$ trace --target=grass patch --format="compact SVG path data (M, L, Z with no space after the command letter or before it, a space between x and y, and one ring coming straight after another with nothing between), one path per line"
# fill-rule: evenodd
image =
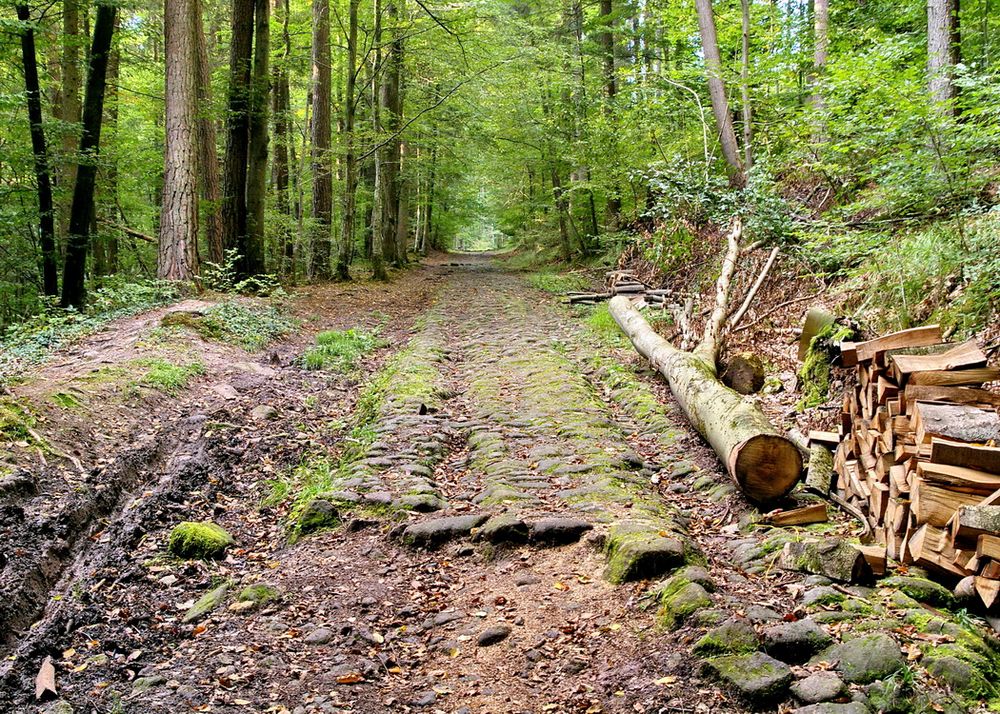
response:
M588 327L600 340L603 344L614 347L624 347L628 345L627 340L611 314L606 303L602 303L593 307L589 312L585 320Z
M191 325L204 337L227 342L235 342L248 351L259 351L272 341L292 330L295 325L294 321L284 315L274 305L235 300L229 300L214 305L206 310L203 316Z
M58 392L51 395L50 398L54 403L60 407L68 409L75 409L83 406L81 400L72 394L65 392Z
M530 284L537 289L554 294L560 294L573 291L583 291L589 288L590 283L584 276L574 273L559 273L543 271L528 275L527 279Z
M15 401L9 400L0 400L0 436L6 441L22 441L35 442L36 440L33 430L35 423L35 417L27 407Z
M330 370L343 373L355 370L360 359L375 349L386 343L378 337L377 331L370 331L351 328L343 331L332 330L319 333L316 338L316 345L305 352L302 359L305 368L311 370Z
M178 365L159 358L137 360L133 364L145 370L144 374L136 380L136 384L152 388L172 395L177 393L186 386L195 377L204 373L204 368L202 364L197 362L185 365Z

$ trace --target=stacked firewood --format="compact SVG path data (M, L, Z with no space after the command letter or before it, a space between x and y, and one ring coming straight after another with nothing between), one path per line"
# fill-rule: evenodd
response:
M601 292L569 292L565 294L568 304L593 304L609 300L616 295L624 295L630 297L642 297L645 304L649 305L662 306L672 301L670 298L676 298L676 293L669 288L655 289L631 272L622 270L616 270L605 273L605 290Z
M885 548L888 556L902 563L911 563L943 575L961 578L975 575L975 589L988 608L1000 599L1000 447L1000 395L983 387L1000 379L1000 369L987 365L987 357L974 341L957 344L943 343L939 325L904 330L866 342L841 345L842 366L857 368L857 386L845 396L839 433L813 432L812 441L833 446L837 494L867 517L877 543Z

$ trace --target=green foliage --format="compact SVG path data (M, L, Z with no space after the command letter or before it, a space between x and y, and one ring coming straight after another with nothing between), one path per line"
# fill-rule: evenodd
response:
M172 395L176 394L182 389L195 377L204 373L204 366L198 362L187 364L175 364L161 358L137 360L134 364L144 370L144 374L136 380L137 384L155 389Z
M220 526L211 522L194 522L186 521L180 523L173 528L170 533L167 546L169 552L176 557L188 559L205 559L222 558L227 547L233 543L233 537Z
M316 338L317 345L310 348L304 353L302 360L306 369L315 370L326 369L344 373L354 370L362 357L385 344L378 336L378 330L369 331L351 328L343 331L332 330L319 333Z
M607 304L603 303L593 307L587 316L586 321L587 325L599 338L604 343L616 347L627 346L627 339L609 311Z
M241 257L236 249L227 249L224 254L224 260L221 264L208 261L204 263L201 278L206 288L219 292L251 296L272 296L281 292L281 285L278 276L271 274L263 274L240 279L238 275L237 265Z
M21 403L12 399L2 399L0 403L0 437L6 441L22 441L35 442L33 428L35 424L35 418L30 409Z
M589 286L589 281L582 275L578 273L558 273L545 271L531 274L527 277L529 283L537 289L554 294L561 294L569 292L586 290Z
M258 351L275 339L291 331L295 325L293 321L282 314L278 308L271 304L236 300L229 300L216 304L206 310L203 318L198 321L198 329L204 336L222 341L237 343L248 351Z

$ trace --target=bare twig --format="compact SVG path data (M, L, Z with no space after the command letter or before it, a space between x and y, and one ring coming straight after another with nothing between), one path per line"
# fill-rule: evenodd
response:
M770 271L780 251L780 246L775 246L772 250L765 264L753 285L752 285L740 307L728 322L728 330L733 330L739 323L745 315Z
M695 353L710 363L714 364L718 349L719 341L727 314L730 295L730 289L740 251L740 239L742 235L742 218L738 216L733 219L731 230L728 235L728 248L723 261L722 270L716 284L716 296L715 307L706 325L701 342L695 349Z
M825 292L827 288L825 287L815 293L810 295L802 296L786 301L777 305L764 313L752 322L733 330L733 332L738 332L752 328L771 315L780 310L793 304L800 302L817 298Z

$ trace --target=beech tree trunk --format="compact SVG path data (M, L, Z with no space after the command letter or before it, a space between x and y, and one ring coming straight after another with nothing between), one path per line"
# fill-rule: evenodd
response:
M104 118L105 128L102 133L107 137L110 132L110 146L118 146L119 93L121 54L120 48L113 44L108 60ZM114 154L103 161L98 175L99 189L99 208L107 222L116 223L119 211L118 190L118 171L117 156ZM119 246L118 231L106 231L99 233L95 227L93 240L94 260L94 273L100 277L118 273L118 252ZM114 31L120 30L120 16Z
M247 207L247 235L243 271L244 277L265 273L265 256L264 252L267 161L268 157L268 101L270 76L268 67L270 47L270 0L255 0L254 16L255 34L248 134Z
M81 93L80 49L82 45L80 26L80 0L63 0L62 33L62 83L60 95L59 117L67 126L77 127L81 120ZM63 164L58 174L57 179L64 193L71 191L75 184L78 160L74 155L79 145L79 137L75 131L67 131L64 127L62 135L62 158ZM60 204L59 225L60 233L64 235L68 234L71 208L71 199Z
M249 143L249 119L255 0L232 0L231 32L226 145L223 170L222 205L223 242L225 250L236 250L244 261L247 232L247 174Z
M332 176L331 149L331 60L330 43L329 0L313 0L312 73L313 112L312 127L312 160L313 176L312 215L314 226L311 238L312 250L311 274L316 278L327 279L331 277Z
M744 167L740 157L725 87L722 77L722 65L712 5L711 0L695 0L699 26L705 60L707 79L713 112L715 117L723 155L727 164L731 185L742 186L745 182Z
M357 101L357 54L358 12L359 0L349 0L348 36L345 99L343 113L345 152L344 169L345 183L343 201L343 213L336 271L337 278L341 280L350 280L349 268L354 242L358 177L357 156L355 148L355 121Z
M750 7L749 0L741 0L741 33L742 37L741 50L741 109L743 125L743 131L745 170L749 171L753 165L752 139L753 135L752 118L752 109L750 99L749 83L750 19Z
M953 101L957 95L954 79L954 69L956 62L955 38L957 34L957 0L927 0L927 13L928 29L927 34L929 87L932 101L944 112L952 116L955 112Z
M382 8L380 0L374 0L373 57L371 75L371 105L373 136L376 144L373 154L374 185L373 202L371 213L371 226L372 244L371 255L372 275L375 280L388 280L388 275L385 264L386 256L384 238L385 234L383 226L385 212L384 207L385 192L383 187L384 177L384 154L385 148L381 146L382 118L381 114L382 96L378 71L381 65L382 26L381 21Z
M73 195L63 281L62 306L82 308L86 297L85 280L87 251L90 239L90 228L94 210L94 196L97 167L97 155L99 150L108 57L114 30L117 7L111 4L100 4L97 8L90 56L82 121L82 131L80 145L80 160Z
M25 25L21 31L21 44L29 122L36 180L39 217L39 237L44 295L58 295L58 274L55 247L54 209L48 151L44 132L36 50L28 5L17 5L18 20Z
M380 101L383 128L388 135L385 146L380 153L382 161L379 186L381 197L382 219L381 223L383 256L397 266L405 264L405 246L399 247L396 242L400 187L401 142L398 134L402 121L402 110L400 89L402 65L402 33L399 22L398 0L389 0L385 8L391 40L386 61L385 75L381 84ZM376 141L383 140L376 136Z
M274 0L274 12L281 17L283 50L281 60L273 69L272 113L274 117L274 149L272 161L272 179L275 187L277 212L283 216L285 222L279 227L280 235L279 246L281 258L280 271L282 275L294 277L294 243L291 228L292 217L289 190L289 149L291 141L289 112L290 108L290 94L288 64L290 57L289 13L288 0Z
M727 470L749 500L758 504L766 504L786 495L800 479L802 468L802 457L794 443L779 434L756 405L722 384L717 377L714 357L706 358L706 349L687 352L675 348L653 330L626 296L616 296L609 303L609 311L640 354L667 378L672 392L693 426L709 443L726 466Z
M198 118L199 172L201 180L201 196L206 206L204 219L206 240L209 260L217 264L224 262L224 239L219 168L217 152L217 135L215 121L209 110L212 104L211 81L211 68L209 63L202 17L202 6L200 0L196 0L197 4L195 14L195 40L197 71L196 87L198 106Z
M190 281L197 272L197 242L199 226L197 168L199 147L196 109L197 51L195 45L196 13L198 8L196 0L166 0L164 17L166 70L165 79L165 161L161 217L159 228L159 248L157 275L161 280Z

